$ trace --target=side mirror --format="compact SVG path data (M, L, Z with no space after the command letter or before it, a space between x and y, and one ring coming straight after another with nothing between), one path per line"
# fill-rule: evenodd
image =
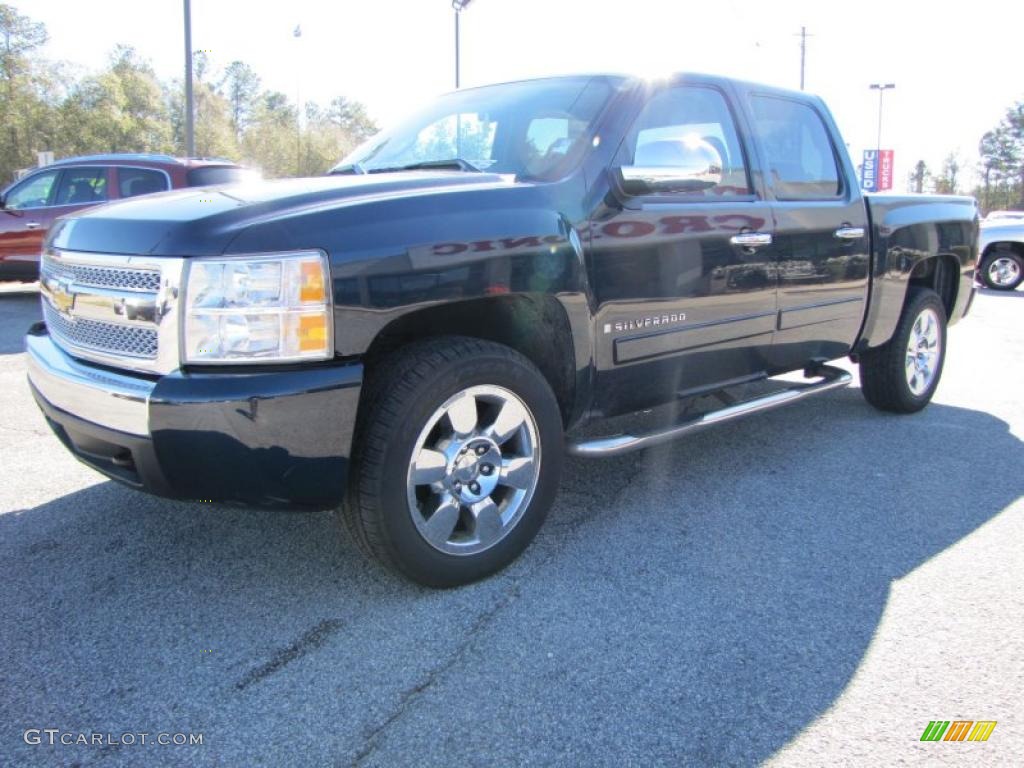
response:
M637 147L634 164L617 169L623 191L630 196L659 193L675 193L698 192L720 185L722 178L722 159L718 151L707 141L693 136L682 139L662 140L648 142Z

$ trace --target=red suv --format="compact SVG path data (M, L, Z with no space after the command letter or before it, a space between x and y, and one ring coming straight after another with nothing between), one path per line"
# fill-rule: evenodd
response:
M225 160L197 159L179 159L164 155L146 154L109 154L69 158L32 171L0 193L0 280L37 280L40 253L46 233L55 218L104 202L184 187L202 186L237 181L249 172Z

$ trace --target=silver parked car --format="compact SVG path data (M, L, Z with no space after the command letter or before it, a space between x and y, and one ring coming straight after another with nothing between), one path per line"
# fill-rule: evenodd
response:
M998 218L994 220L987 219L980 228L979 245L980 258L978 275L980 280L985 286L997 290L1011 291L1016 289L1024 279L1024 219Z

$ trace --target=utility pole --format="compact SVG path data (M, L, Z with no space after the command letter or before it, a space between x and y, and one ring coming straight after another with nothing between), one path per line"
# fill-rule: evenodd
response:
M883 97L885 91L896 87L894 83L874 83L869 86L871 90L878 90L879 94L878 125L876 149L879 153L876 156L876 162L878 162L882 146L882 127L883 105Z
M806 44L807 32L805 26L801 26L801 30L800 34L801 40L800 76L800 89L802 92L805 88L805 74L806 52Z
M452 6L455 12L455 86L456 90L460 88L460 16L462 11L469 5L472 0L452 0Z
M296 176L301 176L301 137L302 126L301 103L301 85L302 69L300 56L301 48L301 40L302 34L301 25L297 25L293 32L293 37L299 45L299 49L296 53L295 59L298 64L299 75L296 80Z
M191 0L184 0L184 33L185 55L185 128L186 154L190 157L195 156L194 113L193 76L192 71L193 65L191 31Z

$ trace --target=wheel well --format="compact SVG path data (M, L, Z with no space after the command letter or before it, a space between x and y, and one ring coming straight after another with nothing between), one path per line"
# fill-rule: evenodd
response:
M1010 250L1020 257L1024 259L1024 243L1009 241L1000 241L991 243L986 247L981 259L982 260L995 251L1000 250ZM978 265L981 266L981 260Z
M517 295L481 298L426 308L410 312L390 323L375 338L366 354L364 363L369 372L387 356L409 343L433 337L449 335L466 336L495 342L511 347L529 359L538 368L550 385L562 412L563 422L567 422L572 412L575 390L575 364L573 340L566 312L554 297L543 295Z
M910 286L920 286L929 288L937 293L943 301L947 317L952 316L956 301L959 288L959 276L960 272L959 263L955 257L947 254L942 254L926 259L917 264L911 273L909 282Z

